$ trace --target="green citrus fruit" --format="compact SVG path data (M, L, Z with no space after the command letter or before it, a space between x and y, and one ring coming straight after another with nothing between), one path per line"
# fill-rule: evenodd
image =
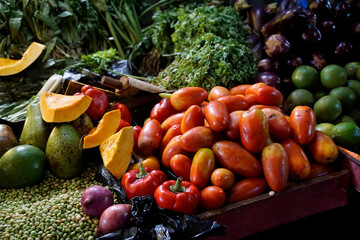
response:
M306 65L301 65L294 70L291 78L293 83L296 88L313 89L318 85L319 81L319 74L316 68Z
M359 123L360 121L360 110L356 108L353 108L350 112L346 113L353 119L354 119L355 122Z
M346 69L347 74L347 78L350 79L355 79L356 77L356 75L357 71L360 66L360 62L351 62L347 63L344 67L345 71Z
M333 89L329 92L329 93L330 96L334 96L335 97L340 101L342 106L344 110L350 110L353 106L355 102L356 98L356 96L354 92L351 88L345 87L338 87Z
M334 64L333 64L325 66L321 71L320 74L320 80L322 85L327 88L331 89L342 86L346 83L347 79L347 74L346 70L342 67L338 65Z
M337 118L338 117L339 117L342 112L342 106L340 101L336 98L332 96L328 95L326 95L317 100L314 105L313 109L317 119L323 122L331 122Z
M343 123L336 124L333 129L332 137L336 144L346 148L350 148L360 144L360 129L355 123L351 122L341 122Z
M356 75L356 79L360 81L360 66L357 70Z
M322 132L326 134L330 137L332 136L333 129L335 125L331 123L319 123L321 124L317 124L315 129Z
M351 122L356 123L354 119L350 116L349 115L341 114L339 117L334 120L334 124L342 123L343 122Z
M314 96L309 90L303 89L296 89L289 94L286 101L288 105L290 112L294 107L299 106L307 106L312 107L314 104L316 100Z
M351 80L353 79L349 80L348 80L345 85L347 87L351 89L352 89L356 96L356 97L360 97L360 82L356 80Z

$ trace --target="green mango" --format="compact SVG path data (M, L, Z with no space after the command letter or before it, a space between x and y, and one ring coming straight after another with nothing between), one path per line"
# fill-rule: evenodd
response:
M26 117L22 131L20 137L20 141L19 139L20 144L26 144L33 145L39 148L43 151L45 151L47 141L50 132L49 125L44 121L42 117L39 103L30 103L27 109Z
M70 179L80 175L84 170L86 165L83 158L83 151L80 145L80 137L78 133L74 127L69 123L61 123L63 124L58 124L53 128L47 141L46 150L46 155L49 161L50 171L55 175L60 178L66 179Z
M21 188L34 185L38 183L42 180L46 170L46 158L45 153L38 148L32 145L17 145L6 152L0 159L0 188Z

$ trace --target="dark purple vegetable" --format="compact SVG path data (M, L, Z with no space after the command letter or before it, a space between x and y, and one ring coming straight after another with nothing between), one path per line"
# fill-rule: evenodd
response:
M265 51L267 55L271 58L277 59L281 59L285 57L288 53L291 47L290 43L283 35L279 34L273 34L266 39L265 46Z
M292 29L297 25L301 25L309 21L308 18L308 13L302 8L298 6L297 7L291 8L275 16L275 17L265 24L263 26L261 29L261 32L265 38L273 34L280 33L287 30Z
M262 82L270 86L272 86L276 88L279 88L281 83L281 80L278 74L271 72L261 72L256 75L254 79L254 83Z
M131 211L132 205L130 204L116 204L109 207L104 210L100 217L98 229L97 227L97 235L100 236L125 228L129 225L131 218Z
M335 21L331 20L325 20L319 24L319 31L320 29L322 36L323 34L324 39L328 39L334 37L337 31L337 27Z
M286 61L286 67L288 72L293 72L295 69L296 68L303 64L303 59L301 55L299 54L292 54Z
M264 42L263 44L263 42L259 40L255 45L252 50L259 59L263 57Z
M325 53L318 51L316 51L311 54L310 65L314 67L318 70L321 71L327 64L328 66L327 60L327 56L326 58Z
M322 35L318 28L315 25L311 24L307 23L309 24L305 24L305 29L300 35L300 42L308 46L313 46L317 44L321 41L322 37Z
M336 22L344 26L350 23L352 19L353 15L352 7L350 3L349 2L345 0L346 1L342 1L336 4L335 9L335 16Z
M114 200L112 192L106 188L102 186L96 185L88 187L82 194L81 199L81 207L85 214L96 217L100 216L103 211L114 203Z
M334 60L339 63L341 63L350 62L352 59L352 53L353 47L351 43L347 41L341 41L335 46L334 53Z
M280 0L277 2L276 15L283 13L284 11L297 6L297 1L295 0Z
M256 34L260 35L260 31L265 22L265 15L266 15L264 10L263 7L257 6L253 6L249 12L249 24Z
M270 58L266 58L262 59L258 62L257 67L260 72L277 72L279 69L279 63L276 61Z
M332 5L330 0L313 0L309 5L309 10L313 12L317 16L319 20L322 20L329 19L329 17L332 17L334 13Z

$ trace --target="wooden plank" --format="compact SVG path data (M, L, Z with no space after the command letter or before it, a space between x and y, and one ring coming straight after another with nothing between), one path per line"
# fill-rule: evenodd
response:
M359 193L360 191L360 156L357 154L347 149L346 149L339 147L339 157L342 163L342 167L349 170L351 172L352 176L351 180L354 187Z
M299 184L294 185L282 192L272 195L266 194L250 199L229 205L215 211L206 212L198 215L198 218L215 220L227 226L226 231L226 236L209 238L212 239L238 239L293 221L334 208L342 206L347 204L347 192L350 180L350 174L348 170L343 170L324 176L312 179Z

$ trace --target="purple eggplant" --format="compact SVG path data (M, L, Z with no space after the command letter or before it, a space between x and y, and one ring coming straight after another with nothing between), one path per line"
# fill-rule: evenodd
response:
M277 15L272 19L261 27L261 32L265 38L273 34L280 33L281 33L290 29L296 29L296 26L301 25L308 22L309 21L309 17L307 13L307 11L300 7L296 7L289 9Z
M346 1L342 1L336 4L335 9L335 18L337 23L341 25L345 26L352 22L353 15L353 9L351 3L345 0Z
M249 12L249 24L250 26L254 31L257 35L260 35L260 31L265 22L265 18L266 16L265 12L263 8L259 6L253 6Z
M334 59L337 63L341 64L346 62L350 62L352 59L352 54L353 48L352 44L348 41L342 41L337 44L336 45L334 49Z
M276 61L270 58L266 58L262 59L258 62L257 67L260 72L277 72L279 69L279 63Z
M270 58L277 59L281 59L285 58L289 51L290 51L291 45L290 43L283 35L279 34L273 34L266 39L265 46L264 48L266 53Z
M319 20L323 20L328 19L334 15L334 9L332 5L330 0L313 0L309 5L309 10L313 12L317 16Z
M313 46L317 44L321 41L322 37L322 35L318 28L314 25L309 23L305 25L305 29L300 35L300 42L306 45L307 46Z
M287 10L297 6L297 1L295 0L279 0L278 2L277 0L276 15L277 15L282 13Z
M324 52L325 51L315 51L311 53L310 65L314 67L318 70L320 71L327 65L328 65L327 57Z
M320 23L319 24L319 30L321 31L321 35L322 33L324 39L329 39L334 37L337 32L337 26L335 22L336 21L330 20L326 20Z
M303 59L301 55L299 54L292 54L285 62L287 67L287 71L293 72L296 68L303 64Z
M256 75L254 79L254 83L261 82L262 82L270 86L272 86L276 88L279 88L281 83L281 80L278 74L271 72L261 72Z

